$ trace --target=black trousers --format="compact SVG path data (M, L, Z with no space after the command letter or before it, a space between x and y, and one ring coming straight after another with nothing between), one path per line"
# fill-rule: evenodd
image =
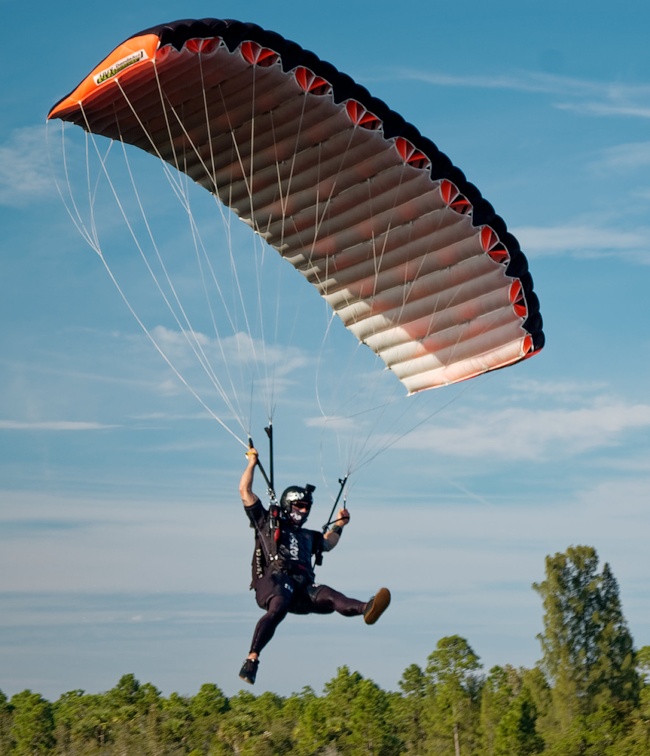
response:
M278 626L284 619L288 613L305 614L313 613L326 614L337 612L344 616L360 616L364 611L367 603L350 598L326 585L300 585L292 576L281 573L268 572L255 587L257 604L266 611L256 625L250 651L259 654L272 638Z

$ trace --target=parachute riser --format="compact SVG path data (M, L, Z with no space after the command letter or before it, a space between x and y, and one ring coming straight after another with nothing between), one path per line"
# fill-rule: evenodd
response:
M276 502L277 499L273 485L272 479L268 476L264 467L260 460L258 455L257 461L257 465L267 485L267 492L271 502ZM248 442L249 448L254 448L253 438L249 436ZM271 460L271 467L273 464Z
M281 512L277 500L273 484L273 458L272 435L272 428L268 426L265 430L270 442L271 468L271 476L267 475L266 471L258 456L257 459L257 465L267 485L267 492L270 500L269 511L269 525L272 535L272 553L267 553L266 556L271 565L278 557L278 545L280 537L280 526ZM248 441L249 448L254 448L254 444L251 436L249 436ZM264 544L264 539L260 537L260 545Z
M272 423L268 423L270 424L264 428L265 431L269 440L269 468L270 472L269 477L270 481L269 484L269 488L274 491L274 458L273 435L273 430Z
M338 481L340 485L339 491L335 500L329 516L328 521L324 524L322 528L322 532L325 533L331 524L335 522L334 515L336 509L338 505L344 490L347 480L349 476L347 475L344 477L339 479Z

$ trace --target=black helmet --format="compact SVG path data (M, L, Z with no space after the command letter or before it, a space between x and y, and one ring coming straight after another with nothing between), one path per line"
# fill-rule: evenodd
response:
M308 483L304 488L299 486L290 486L283 492L280 501L280 506L287 517L297 525L301 525L306 521L313 503L312 493L316 488ZM292 506L299 504L306 507L306 512L303 514L293 511Z

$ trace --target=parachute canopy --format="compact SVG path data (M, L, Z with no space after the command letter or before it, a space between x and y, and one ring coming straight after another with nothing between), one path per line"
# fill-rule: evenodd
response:
M524 360L543 348L542 319L524 254L502 220L479 192L435 145L357 83L311 53L261 27L233 20L178 21L146 30L123 42L48 113L48 118L72 122L93 133L131 144L169 163L215 195L258 233L310 282L358 339L377 353L411 393L465 379Z

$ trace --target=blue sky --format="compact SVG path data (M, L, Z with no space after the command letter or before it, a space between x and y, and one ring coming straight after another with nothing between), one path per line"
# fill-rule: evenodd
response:
M330 2L320 8L297 3L120 3L94 9L72 0L62 9L0 2L10 35L3 42L5 106L0 114L0 451L0 689L10 695L27 687L53 698L70 689L106 690L128 671L168 692L194 693L203 682L214 681L230 696L241 687L237 674L259 612L248 589L252 537L236 496L244 451L178 382L127 311L98 259L75 230L56 191L44 126L46 112L119 42L145 27L179 18L232 17L269 27L336 64L412 122L458 164L502 216L528 256L546 327L547 347L532 360L425 399L432 419L354 474L348 497L353 522L319 573L321 580L362 599L384 583L394 592L392 608L374 628L338 617L289 617L264 655L256 691L293 692L309 684L319 691L343 663L392 689L409 663L423 664L440 637L457 633L468 639L487 669L494 664L533 665L540 655L541 603L530 585L544 576L544 557L575 544L593 544L619 580L625 613L638 647L650 643L648 534L650 486L649 314L650 94L647 4L635 2L622 13L609 3L549 2L534 8L513 2L465 3L461 11L449 5ZM321 497L314 525L325 521L340 470L292 379L285 374L275 419L279 486L310 480ZM309 338L298 329L290 364L310 365ZM319 323L323 313L300 300L303 325Z

